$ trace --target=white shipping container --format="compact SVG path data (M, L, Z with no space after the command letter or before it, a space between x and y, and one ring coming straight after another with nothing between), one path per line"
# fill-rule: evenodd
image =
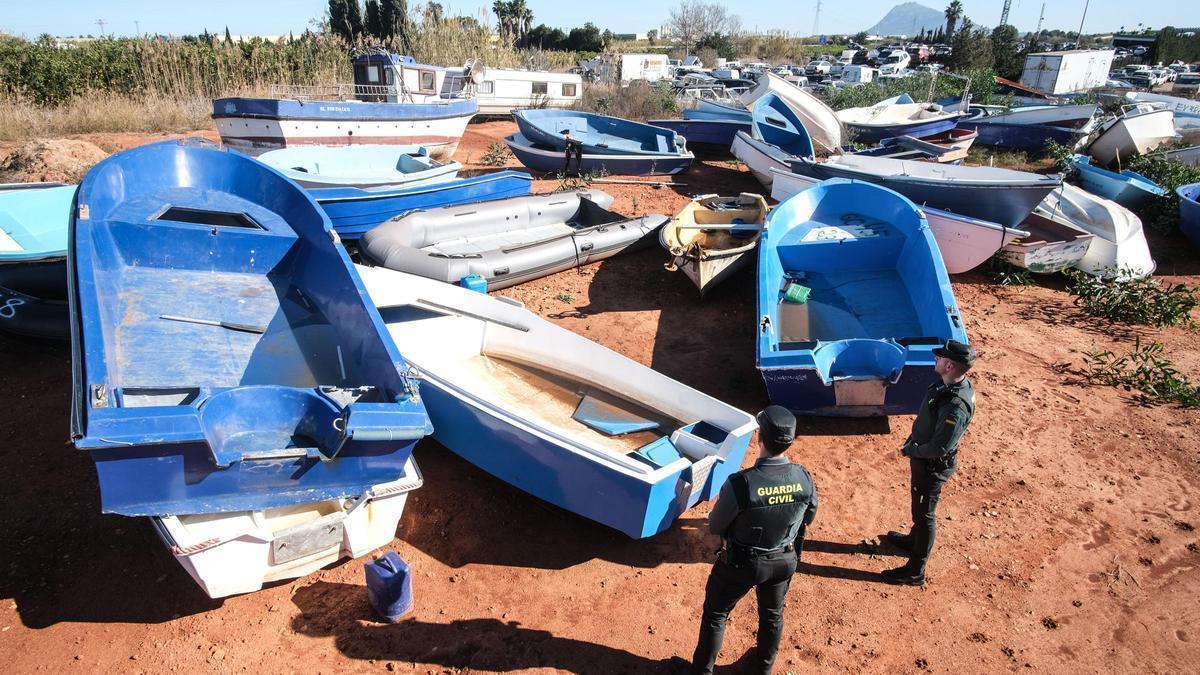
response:
M1050 94L1061 94L1082 92L1101 87L1106 84L1115 52L1111 50L1073 50L1031 54L1027 56L1020 81L1025 86Z

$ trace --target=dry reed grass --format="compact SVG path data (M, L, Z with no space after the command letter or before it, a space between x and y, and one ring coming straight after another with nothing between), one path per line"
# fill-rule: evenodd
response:
M211 128L211 101L208 97L192 96L163 97L159 96L129 96L100 91L74 97L57 106L41 106L25 101L0 99L0 141L19 141L31 138L62 136L89 133L153 132L180 132Z

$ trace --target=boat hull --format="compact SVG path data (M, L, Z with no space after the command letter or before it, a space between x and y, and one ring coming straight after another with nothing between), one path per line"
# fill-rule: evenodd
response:
M1176 190L1179 200L1180 230L1196 247L1200 247L1200 182L1181 186Z
M869 416L909 414L917 410L930 383L936 379L934 350L948 339L967 340L948 277L928 225L916 206L896 193L864 182L831 180L788 198L771 212L759 246L757 302L758 314L756 361L772 403L785 406L795 413L834 416ZM791 299L792 287L798 283L808 289L801 301Z
M675 155L685 150L684 143L674 131L625 119L585 112L529 109L512 111L518 127L518 133L534 144L557 150L560 154L566 150L566 131L580 144L584 155Z
M213 101L213 117L223 144L252 155L269 150L301 145L322 145L327 146L363 144L422 145L428 147L432 158L447 161L451 159L470 119L477 113L478 105L474 99L450 100L444 103L372 103L357 101L308 101L243 98L226 98Z
M1057 185L1048 181L1008 184L987 184L959 182L914 176L892 175L879 175L868 172L848 169L833 163L791 162L790 170L822 180L836 178L863 180L877 184L900 193L919 206L930 206L1010 227L1018 227L1022 221Z
M399 476L417 440L432 431L404 362L368 298L345 250L336 244L328 221L311 197L280 173L243 155L191 140L150 144L113 155L93 167L79 187L68 260L74 374L72 434L77 448L88 451L95 462L104 512L135 516L211 513L265 509L359 494Z
M774 73L765 73L756 86L739 97L742 103L749 109L756 107L758 100L773 92L782 99L801 120L815 147L827 152L837 151L843 145L843 131L841 123L832 109L817 97Z
M903 136L923 137L942 133L954 128L957 124L959 116L952 116L944 119L906 123L882 125L874 125L845 122L843 124L855 142L866 143L876 143L887 138Z
M1007 244L1000 251L999 256L1007 262L1035 273L1052 274L1077 265L1087 254L1095 236L1070 225L1057 222L1035 213L1030 215L1023 225L1030 232L1029 236Z
M691 152L674 155L616 155L584 154L580 159L573 158L568 162L563 151L535 145L519 134L506 137L505 142L518 160L525 166L535 171L546 173L560 173L568 175L576 175L593 173L623 175L671 175L685 171L691 166L694 156Z
M933 234L948 274L966 273L984 263L1004 246L1023 236L1029 236L1028 232L938 209L923 207L922 211ZM787 171L771 170L774 178L772 197L779 202L817 183L814 179Z
M1166 195L1166 191L1156 184L1138 173L1126 170L1119 173L1091 165L1087 157L1076 155L1071 158L1071 164L1074 168L1083 187L1091 193L1113 201L1128 209L1137 209L1145 205L1148 201L1156 196Z
M789 162L795 158L791 155L768 143L754 138L746 132L738 132L731 147L732 154L746 165L748 169L766 189L771 189L774 178L773 169L785 172L789 171Z
M749 132L751 126L750 122L723 119L719 120L685 120L650 120L650 124L674 131L685 138L690 146L700 145L709 146L728 151L737 132L742 131Z
M176 560L211 599L259 591L265 583L302 577L344 558L357 558L386 545L394 539L409 494L424 483L414 459L410 457L399 480L372 487L367 493L352 498L310 503L282 509L277 513L267 510L231 513L215 518L211 516L174 515L150 518L155 531Z
M985 117L981 119L961 122L956 127L960 129L975 130L978 134L977 143L984 146L997 147L1044 155L1048 151L1047 142L1052 140L1069 148L1075 147L1086 136L1085 132L1075 128L1036 124L1012 123L992 121Z
M57 340L67 340L70 336L69 308L67 302L68 273L65 256L30 262L0 264L0 331L27 338Z
M1175 139L1176 135L1174 128L1172 111L1167 108L1122 116L1110 125L1104 128L1088 148L1088 154L1100 164L1106 166L1120 162L1124 163L1137 156L1148 152Z
M504 171L467 178L457 179L427 186L365 189L347 188L326 188L309 190L319 205L331 220L334 229L343 239L355 240L374 227L400 214L415 210L525 195L529 193L532 180L527 174L515 171Z

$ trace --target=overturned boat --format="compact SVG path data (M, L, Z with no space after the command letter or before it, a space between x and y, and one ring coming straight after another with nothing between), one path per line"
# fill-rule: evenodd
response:
M711 288L750 263L769 209L762 195L744 193L735 197L708 195L695 198L670 220L660 231L660 243L671 255L666 269L673 271L679 269L696 284L702 295L706 294Z
M362 494L401 475L415 442L432 430L404 361L383 326L343 248L336 243L329 222L309 195L281 174L251 158L204 143L170 141L146 145L111 156L93 167L78 189L69 260L74 374L72 434L76 447L89 451L96 465L104 512L135 516L252 511Z
M1131 211L1114 202L1095 195L1073 185L1064 183L1060 188L1050 193L1036 209L1035 213L1094 235L1086 254L1073 265L1082 271L1095 275L1125 279L1146 277L1153 273L1157 265L1151 256L1141 220Z
M648 242L651 235L669 219L657 214L628 218L609 210L615 198L601 190L582 191L510 198L480 203L417 211L389 220L366 233L360 241L360 254L368 261L387 268L456 284L469 274L484 277L490 289L502 288L610 257L629 248Z
M758 272L757 362L771 401L798 413L839 416L910 414L917 410L930 382L935 379L933 350L950 338L966 342L967 337L937 245L919 209L902 195L869 183L831 179L795 195L772 209L760 244Z
M339 147L320 146L283 148L262 153L257 159L275 168L302 186L308 188L349 187L366 188L384 186L401 186L412 187L444 182L455 178L462 165L454 161L442 163L430 158L428 149L422 146L355 145Z
M861 180L878 184L898 192L919 205L930 206L1010 227L1017 227L1021 222L1045 196L1062 183L1061 174L1044 175L994 167L968 166L909 161L857 155L839 155L822 162L801 159L790 163L791 171L822 180L835 177Z
M714 498L729 475L739 469L756 424L751 416L539 317L517 303L425 278L380 268L359 270L393 337L405 344L405 355L421 374L421 392L435 428L434 439L479 468L540 499L639 539L668 529L678 516L700 501Z

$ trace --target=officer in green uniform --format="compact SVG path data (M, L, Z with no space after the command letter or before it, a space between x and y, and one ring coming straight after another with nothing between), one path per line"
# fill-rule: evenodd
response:
M756 590L759 618L755 671L770 674L782 633L785 597L796 568L806 528L816 516L817 496L811 476L803 466L791 462L785 454L795 437L796 421L791 412L780 406L771 405L758 415L761 451L753 467L731 475L721 489L718 500L709 516L709 530L723 537L723 544L708 580L698 643L690 665L678 656L670 661L674 673L711 674L722 642L726 620L738 601L752 589Z
M915 419L910 436L901 450L902 455L909 458L911 477L911 513L913 521L911 532L905 535L890 531L886 536L889 542L911 554L906 565L882 572L883 581L894 584L923 585L925 581L925 567L933 547L936 532L935 511L943 487L956 470L958 445L973 416L975 408L975 392L966 376L976 359L975 350L969 345L950 339L946 345L933 350L936 357L935 370L941 379L931 384Z

